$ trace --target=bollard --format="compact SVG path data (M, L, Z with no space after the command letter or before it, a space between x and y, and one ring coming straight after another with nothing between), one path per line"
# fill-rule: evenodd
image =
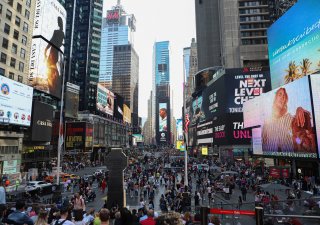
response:
M255 213L256 221L256 225L263 225L263 216L264 212L263 211L263 207L255 207Z
M201 225L207 225L208 223L208 216L209 208L205 207L201 207L200 211L201 221Z

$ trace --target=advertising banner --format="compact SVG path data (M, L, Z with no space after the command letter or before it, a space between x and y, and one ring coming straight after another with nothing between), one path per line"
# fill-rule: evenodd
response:
M79 95L80 87L77 85L67 82L66 86L65 105L65 116L71 118L77 118L78 114L79 102Z
M52 106L38 101L34 101L33 106L32 127L32 141L40 141L47 142L51 141L52 136L53 124L53 113L54 111Z
M33 36L40 36L48 41L58 49L64 52L64 45L63 47L64 42L66 26L66 20L67 14L65 8L56 0L36 0L35 5L35 11L33 31Z
M272 83L272 88L277 88L280 86L301 78L309 74L313 74L320 70L320 68L318 64L320 59L320 16L319 11L320 5L320 1L316 0L303 0L296 3L281 17L268 29L268 45L270 66Z
M120 9L115 9L113 10L108 10L107 13L106 19L108 24L114 24L119 23L120 19L120 15L121 13Z
M63 66L63 54L56 48L49 44L41 38L34 38L32 40L30 60L29 70L29 74L28 78L29 80L29 84L36 89L44 92L59 98L61 97L61 90Z
M12 160L8 161L4 161L3 164L3 169L2 174L13 174L18 172L20 171L17 171L18 160Z
M0 76L0 123L4 123L13 124L24 126L30 126L31 122L31 115L33 92L33 88L2 76Z
M114 118L115 118L122 121L123 119L123 109L124 111L123 107L124 101L123 97L119 95L116 92L114 95Z
M262 94L271 90L270 76L269 72L269 68L265 68L259 67L261 68L249 69L245 68L237 69L226 69L225 82L225 86L230 94L227 95L227 109L226 113L242 113L243 103L250 99L252 99Z
M308 77L304 77L296 81L271 91L257 98L260 100L261 128L262 149L264 155L277 156L293 157L316 158L317 156L315 137L315 126L313 123L313 116L311 105L310 91L309 86Z
M208 122L198 125L196 130L197 134L196 135L197 139L197 143L198 145L205 144L211 144L213 140L212 135L213 132L212 121L208 121Z
M319 74L315 74L315 75L310 76L311 86L313 103L316 129L317 140L318 152L320 157L320 76Z
M114 104L114 93L109 90L100 84L98 84L97 87L97 95L96 104L97 110L110 115L113 116Z
M143 135L139 134L133 134L132 136L134 137L136 142L138 143L139 142L144 142L143 137Z
M208 155L208 147L206 146L202 146L201 151L203 156L204 155Z
M252 131L252 144L253 154L256 155L261 155L263 154L262 147L261 129L260 127L258 128L253 128Z
M159 132L167 132L168 130L167 112L167 103L159 103Z
M131 124L131 111L129 107L125 104L123 104L123 121L127 123Z
M177 138L177 140L184 140L183 129L183 123L182 119L177 119L176 122Z
M65 149L68 150L75 150L75 149L79 150L83 150L85 146L86 130L86 123L84 122L68 122L70 123L66 123L66 132Z

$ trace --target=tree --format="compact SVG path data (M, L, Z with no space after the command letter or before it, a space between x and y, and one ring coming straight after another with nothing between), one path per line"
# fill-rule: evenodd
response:
M314 73L311 70L311 66L312 62L310 62L310 60L306 58L307 59L303 59L300 66L301 70L302 74L301 72L301 77L306 76L309 74L310 74Z
M295 61L291 61L289 64L289 66L287 70L286 69L287 74L284 79L285 79L285 83L289 83L293 81L299 77L298 71L298 67L295 63Z

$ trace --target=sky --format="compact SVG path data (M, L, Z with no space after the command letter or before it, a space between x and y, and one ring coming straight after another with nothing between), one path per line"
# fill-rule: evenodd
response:
M152 89L152 62L153 46L156 41L170 41L170 78L173 101L173 115L177 118L181 118L182 113L181 109L183 105L183 47L190 47L191 39L196 37L195 26L195 5L194 0L121 0L121 4L127 13L135 15L136 21L136 31L134 35L134 47L139 56L139 116L146 118L148 111L147 102L150 96L150 92ZM106 17L106 11L110 9L117 4L117 0L104 0L103 16Z

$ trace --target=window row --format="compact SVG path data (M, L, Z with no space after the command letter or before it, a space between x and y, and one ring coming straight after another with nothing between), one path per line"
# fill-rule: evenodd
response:
M24 70L25 64L22 62L17 63L17 62L16 58L12 57L10 57L10 65L9 63L10 67L11 67L16 69L16 65L18 65L18 69L20 72L24 72ZM6 54L2 52L0 56L0 62L4 64L8 63L7 62L7 58L8 60L9 58Z
M11 29L9 25L5 23L4 28L4 33L5 33L9 35L10 35L10 33ZM19 37L20 35L18 30L13 29L13 38L17 40L19 40ZM27 37L25 35L21 35L21 43L25 45L27 45Z
M14 80L16 79L14 78L16 78L14 73L13 72L9 72L8 74L8 78ZM0 67L0 75L2 76L6 76L5 73L5 69L4 69ZM22 83L23 81L23 76L19 75L17 77L17 81Z
M3 38L2 41L2 47L6 49L10 48L9 47L9 40L5 38ZM11 51L13 54L17 54L18 50L18 46L14 43L12 43L11 47ZM22 48L20 50L20 57L23 59L27 58L26 57L26 50Z

